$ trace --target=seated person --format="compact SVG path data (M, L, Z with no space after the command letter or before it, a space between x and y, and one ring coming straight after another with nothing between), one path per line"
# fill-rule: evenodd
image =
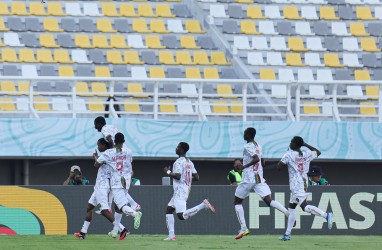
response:
M240 165L242 165L241 159L235 159L233 163L233 165L234 169L233 169L228 173L227 178L228 183L231 185L237 186L241 181L242 179L242 170L237 167Z
M307 175L308 175L308 186L326 185L330 185L326 179L324 178L322 178L323 173L321 172L321 168L318 166L311 166L309 171Z
M86 177L82 176L82 174L79 166L75 165L71 167L69 176L67 180L62 184L65 185L89 185L89 181Z

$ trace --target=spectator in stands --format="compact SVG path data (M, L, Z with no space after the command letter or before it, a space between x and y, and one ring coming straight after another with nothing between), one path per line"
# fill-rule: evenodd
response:
M323 173L321 172L321 168L318 166L311 166L309 171L307 175L308 175L309 180L308 181L308 186L326 185L330 185L326 179L324 178L322 178Z
M240 159L236 159L235 158L233 166L235 168L233 169L228 173L227 178L228 183L231 185L237 186L241 181L242 179L242 170L237 166L242 165L242 160Z
M89 181L86 177L82 176L81 170L79 166L75 165L71 167L69 176L67 180L62 184L65 185L89 185Z
M141 183L139 179L138 178L134 178L133 175L134 177L134 169L132 172L132 179L131 182L132 180L132 185L136 186L141 185Z
M113 100L115 102L118 100L113 96L109 96L107 100L107 104L105 106L105 111L109 111L109 104L110 100ZM114 106L114 110L116 111L120 111L120 106L117 104L112 105ZM109 115L107 112L105 115L105 118L108 118L109 116ZM118 117L120 117L120 114L118 114Z

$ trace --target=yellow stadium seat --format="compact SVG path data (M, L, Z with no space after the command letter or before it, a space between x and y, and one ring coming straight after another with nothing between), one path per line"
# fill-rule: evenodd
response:
M96 96L106 97L109 96L107 88L105 84L106 83L99 82L95 82L91 84L92 93Z
M361 47L364 51L371 52L379 52L382 50L378 48L377 49L376 43L374 39L375 38L362 38L361 41Z
M171 12L170 5L166 4L157 4L156 7L156 13L158 17L171 18L176 17L176 15L175 15Z
M16 110L14 102L12 99L13 98L0 98L0 110L3 111L14 111Z
M59 66L58 70L60 78L61 77L74 77L75 75L74 76L74 71L72 66Z
M276 80L276 75L274 69L260 69L259 75L260 77L260 79L265 80Z
M320 9L320 19L327 20L339 20L340 18L336 16L334 8L331 6L321 6Z
M338 54L328 53L326 54L324 54L324 62L325 66L332 67L344 67L344 65L339 63L341 62L339 60Z
M67 16L67 15L63 10L60 2L48 2L48 14L52 16Z
M1 82L0 85L1 92L5 94L6 92L6 95L16 95L16 87L14 83L15 82L6 81L5 82Z
M109 72L109 67L105 66L96 66L94 72L95 70L95 76L98 77L111 77L110 70Z
M157 17L157 15L153 13L153 10L151 4L139 4L138 7L138 15L142 17Z
M243 113L243 105L242 101L231 101L230 109L231 113Z
M34 98L34 109L38 111L51 111L48 101L48 99L46 98Z
M37 60L38 62L47 63L54 63L54 61L50 50L37 50Z
M115 33L118 31L113 29L110 19L97 19L97 28L100 32L109 33Z
M152 19L150 22L150 28L152 32L159 33L169 33L171 32L166 29L164 21L160 19L159 20L157 19Z
M45 12L45 8L44 5L40 2L30 2L29 8L30 10L30 14L36 16L44 16L49 15Z
M356 15L358 19L363 20L375 20L378 18L373 17L370 8L367 6L357 6L356 9Z
M60 46L56 44L54 35L52 34L41 34L40 37L40 42L41 46L48 48L59 48Z
M21 95L28 95L29 91L29 82L19 82L18 85L18 94Z
M182 2L184 0L165 0L168 2Z
M291 37L289 38L288 39L288 46L290 50L295 51L299 51L304 52L309 50L304 46L303 41L301 37Z
M53 18L45 18L43 21L43 25L45 30L51 32L63 32L64 30L59 28L59 23L58 25L57 19Z
M135 13L134 5L129 3L121 3L120 6L120 12L122 16L127 17L135 17L139 16Z
M231 62L229 62L226 60L226 56L225 56L224 52L211 52L211 62L216 65L231 65Z
M88 101L88 108L90 111L97 112L103 112L105 109L104 103L103 99L95 98L89 98Z
M204 78L207 79L217 79L221 78L219 76L218 69L216 68L204 68Z
M80 48L95 48L95 46L90 44L90 40L88 36L89 35L83 34L77 34L79 35L75 35L75 45Z
M304 109L303 107L304 114L320 114L320 112L319 107L317 102L304 102ZM306 106L307 105L309 106Z
M6 27L5 26L4 20L0 18L0 31L9 31L10 29Z
M129 99L128 100L124 100L124 111L127 112L141 112L140 107L137 100L133 100Z
M139 57L138 51L125 51L124 54L125 63L130 64L145 64L145 62L141 61Z
M261 6L253 6L251 5L247 7L247 16L248 18L257 19L263 19L267 18L262 14Z
M133 2L147 2L147 0L133 0Z
M116 50L110 50L106 52L106 58L109 63L116 64L125 64L125 63L122 58L122 56L120 52Z
M159 60L162 64L171 65L177 64L177 62L175 62L173 55L171 51L160 51L158 56Z
M26 11L26 7L24 2L12 2L11 5L11 14L13 15L28 16L31 14Z
M176 54L176 60L177 64L186 65L193 65L196 64L192 61L190 53L187 51L177 51Z
M54 62L59 63L70 64L75 63L70 59L69 52L66 50L62 50L63 49L59 50L54 50Z
M106 36L102 35L93 35L92 42L93 40L93 44L95 48L112 48L111 44L110 46L109 44Z
M355 80L360 81L370 81L371 79L370 74L368 70L355 70L354 72Z
M17 62L19 61L17 57L16 50L12 49L2 49L1 57L1 61L4 62Z
M202 30L201 27L200 22L197 20L186 20L185 25L187 31L191 33L202 34L206 33L206 31Z
M22 62L33 63L37 62L34 55L34 51L30 49L20 49L19 52L19 61Z
M209 61L208 54L204 51L195 51L193 54L194 63L196 63L198 65L209 65L213 64Z
M235 0L236 3L245 4L253 4L254 2L254 0Z
M0 2L0 16L9 15L11 15L11 13L9 12L7 4L9 2L7 2L3 1L5 2Z
M365 32L367 31L365 29L364 23L356 23L352 22L351 24L350 22L350 33L354 36L369 36L370 34Z
M228 106L226 101L220 101L214 100L213 102L212 109L213 113L229 113Z
M149 35L145 37L145 42L147 47L153 49L162 49L166 48L165 46L161 45L160 37L155 35Z
M360 114L365 115L375 115L377 114L375 106L373 102L360 102Z
M151 78L166 78L166 76L163 68L161 67L150 67L149 72L150 79Z
M241 21L240 25L241 27L241 32L244 34L251 35L255 35L262 34L256 30L256 27L254 22L252 21Z
M132 96L138 98L146 98L149 96L146 94L144 94L142 86L140 83L129 83L127 87L128 93L133 93Z
M283 10L283 14L285 19L294 20L299 20L304 19L299 15L298 8L295 6L284 6Z
M160 112L170 113L174 113L176 112L176 108L173 100L160 100L160 103L159 108Z
M199 49L197 50L201 49L201 47L196 45L196 42L194 37L192 36L181 36L180 41L182 47L186 49Z
M89 96L89 88L87 83L85 82L76 82L76 84L75 89L78 96Z
M112 48L122 49L126 49L131 47L126 44L126 42L125 37L122 35L111 35L110 38L110 44Z
M232 96L226 96L228 95L232 95L233 93L232 88L230 84L218 84L217 87L217 94L221 96L219 97L226 98L232 98Z
M287 66L304 66L306 65L302 63L302 61L301 57L299 53L287 53L286 56L286 62Z
M133 19L132 26L133 31L140 33L151 33L151 30L148 29L147 24L145 19Z
M379 87L377 86L366 86L366 96L370 99L377 100L379 95Z
M116 6L114 3L103 3L101 9L102 7L102 12L104 15L105 16L114 17L118 17L122 15L120 14L118 14Z
M186 78L195 79L200 79L202 78L200 72L199 68L195 67L193 68L186 68L185 71Z

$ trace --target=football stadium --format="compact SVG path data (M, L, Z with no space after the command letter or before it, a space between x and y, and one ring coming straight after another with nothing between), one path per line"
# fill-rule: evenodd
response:
M382 170L382 0L61 0L0 0L0 235L0 249L63 249L67 248L96 249L114 248L161 249L380 249L382 226Z

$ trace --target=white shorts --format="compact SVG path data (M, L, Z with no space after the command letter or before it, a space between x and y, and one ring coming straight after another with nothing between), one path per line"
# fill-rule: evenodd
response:
M298 193L292 193L290 194L290 198L289 203L301 205L301 203L307 199L307 197L312 193L304 192L300 192Z
M173 196L171 200L169 201L168 206L171 207L175 208L176 213L182 213L186 211L187 209L187 198L180 198Z
M263 198L266 196L271 194L271 191L268 185L264 182L262 183L257 183L259 184L253 183L240 183L237 187L235 192L235 196L242 199L245 199L249 194L252 189L262 198Z
M88 202L88 203L94 205L92 206L97 206L99 203L101 207L101 210L110 209L109 205L108 198L109 189L101 188L97 189L95 189L90 198Z
M111 191L113 198L114 202L120 210L123 206L124 206L128 204L128 200L126 196L127 196L127 191L126 189L118 188L112 188Z

